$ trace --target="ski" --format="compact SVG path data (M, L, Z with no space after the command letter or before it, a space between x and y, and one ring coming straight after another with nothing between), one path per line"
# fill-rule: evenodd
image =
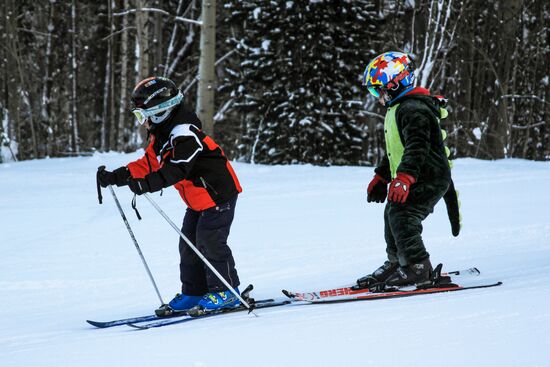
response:
M134 322L127 323L128 326L136 329L143 330L177 324L199 319L244 311L250 311L245 307L240 305L239 307L221 310L194 317L186 316L175 319L163 319L139 324ZM253 308L254 310L259 309L281 306L292 303L292 301L287 299L281 299L277 300L271 299L256 301Z
M184 316L186 315L185 311L180 313L175 313L169 316L161 317L154 315L149 315L134 317L115 320L109 321L102 321L86 320L87 323L95 327L100 328L106 328L123 325L130 323L148 322L149 321L162 320L177 317Z
M348 296L352 296L371 293L370 288L357 288L356 285L351 285L329 289L310 292L288 292L293 295L292 298L296 300L312 302L316 300L335 297ZM448 272L441 272L439 276L446 277L452 276L455 277L474 277L480 275L480 272L475 266L467 269Z
M502 282L467 286L463 286L452 284L436 287L419 288L411 289L401 289L371 292L369 291L360 293L329 296L323 298L305 299L302 297L303 293L300 293L283 290L284 294L291 299L297 301L305 301L311 304L322 304L339 303L364 300L371 300L397 298L414 296L419 295L430 294L468 290L494 287L502 285Z
M172 319L175 317L187 316L187 312L183 311L180 312L172 310L168 305L163 305L155 311L155 314L115 320L103 322L100 321L86 320L89 324L98 328L107 328L117 326L144 322L157 321L168 319ZM249 294L253 287L251 284L243 290L241 295L247 299ZM163 313L159 313L160 310Z
M289 305L298 302L305 305L310 304L325 304L340 303L364 300L368 300L385 299L407 297L419 295L430 294L495 287L500 286L503 282L468 286L462 286L454 284L449 284L435 288L419 288L408 290L404 289L380 292L373 292L342 296L329 297L321 299L311 300L305 300L295 296L300 293L283 290L283 292L289 299L285 300L268 300L260 301L255 305L255 309L259 309ZM184 323L189 321L231 313L246 311L249 310L243 306L235 308L223 310L195 317L185 316L174 319L168 319L156 320L140 324L136 323L128 323L127 325L133 328L143 330Z
M289 299L272 299L260 300L255 302L255 308L259 309L286 305L291 303L304 301L308 303L329 303L344 302L360 300L403 297L421 294L425 294L491 287L503 284L500 282L492 284L471 286L466 287L453 284L443 285L436 288L416 289L402 289L379 291L374 292L368 288L362 289L357 289L354 285L311 292L294 292L283 290L283 292ZM184 312L161 317L154 315L149 315L122 319L103 322L99 321L87 320L89 324L99 328L106 328L123 325L127 325L139 329L146 329L181 323L200 318L242 311L247 311L244 306L235 308L193 317L189 316ZM455 277L476 276L480 275L480 271L475 266L467 269L448 272L440 272L438 276L447 277L451 276ZM245 291L249 292L252 288L250 285Z

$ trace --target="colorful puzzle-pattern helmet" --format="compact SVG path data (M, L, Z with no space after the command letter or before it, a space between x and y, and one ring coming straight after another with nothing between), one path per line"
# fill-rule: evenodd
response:
M385 92L390 98L390 102L405 92L413 88L414 76L412 59L406 54L401 52L391 51L382 54L374 58L366 67L363 77L363 83L374 97L379 98Z

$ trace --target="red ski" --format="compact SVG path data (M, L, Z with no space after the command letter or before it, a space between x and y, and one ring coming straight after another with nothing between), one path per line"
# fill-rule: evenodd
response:
M413 296L427 294L441 293L493 287L502 285L502 282L468 286L462 286L454 284L450 284L445 286L426 288L417 288L409 290L403 290L372 292L367 290L361 293L350 294L321 297L310 299L303 298L303 293L297 293L283 290L283 293L288 297L297 301L306 301L311 303L320 304L346 302L364 300L370 300L396 298Z
M301 301L316 302L320 300L337 297L344 297L341 299L356 298L361 295L380 294L386 294L387 292L379 293L381 292L371 292L370 288L357 289L354 285L324 290L309 292L295 292L283 291L284 294L297 301ZM468 268L469 269L447 272L443 272L438 276L449 277L449 276L456 277L471 277L480 275L480 272L476 267ZM290 297L287 293L291 294Z

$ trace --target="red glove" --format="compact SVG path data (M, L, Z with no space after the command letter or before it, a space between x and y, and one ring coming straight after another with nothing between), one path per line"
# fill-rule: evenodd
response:
M398 172L396 178L392 180L389 190L388 201L403 204L405 203L408 197L410 190L411 185L415 183L416 179L412 176L405 173Z

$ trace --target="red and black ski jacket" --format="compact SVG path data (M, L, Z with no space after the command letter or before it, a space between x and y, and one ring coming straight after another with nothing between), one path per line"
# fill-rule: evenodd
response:
M197 211L201 211L226 202L242 191L239 181L231 165L220 146L201 130L202 125L195 113L186 109L184 105L180 104L168 119L161 124L152 126L150 130L150 142L143 157L127 165L132 178L146 178L152 193L173 185L179 192L181 197L190 208Z

